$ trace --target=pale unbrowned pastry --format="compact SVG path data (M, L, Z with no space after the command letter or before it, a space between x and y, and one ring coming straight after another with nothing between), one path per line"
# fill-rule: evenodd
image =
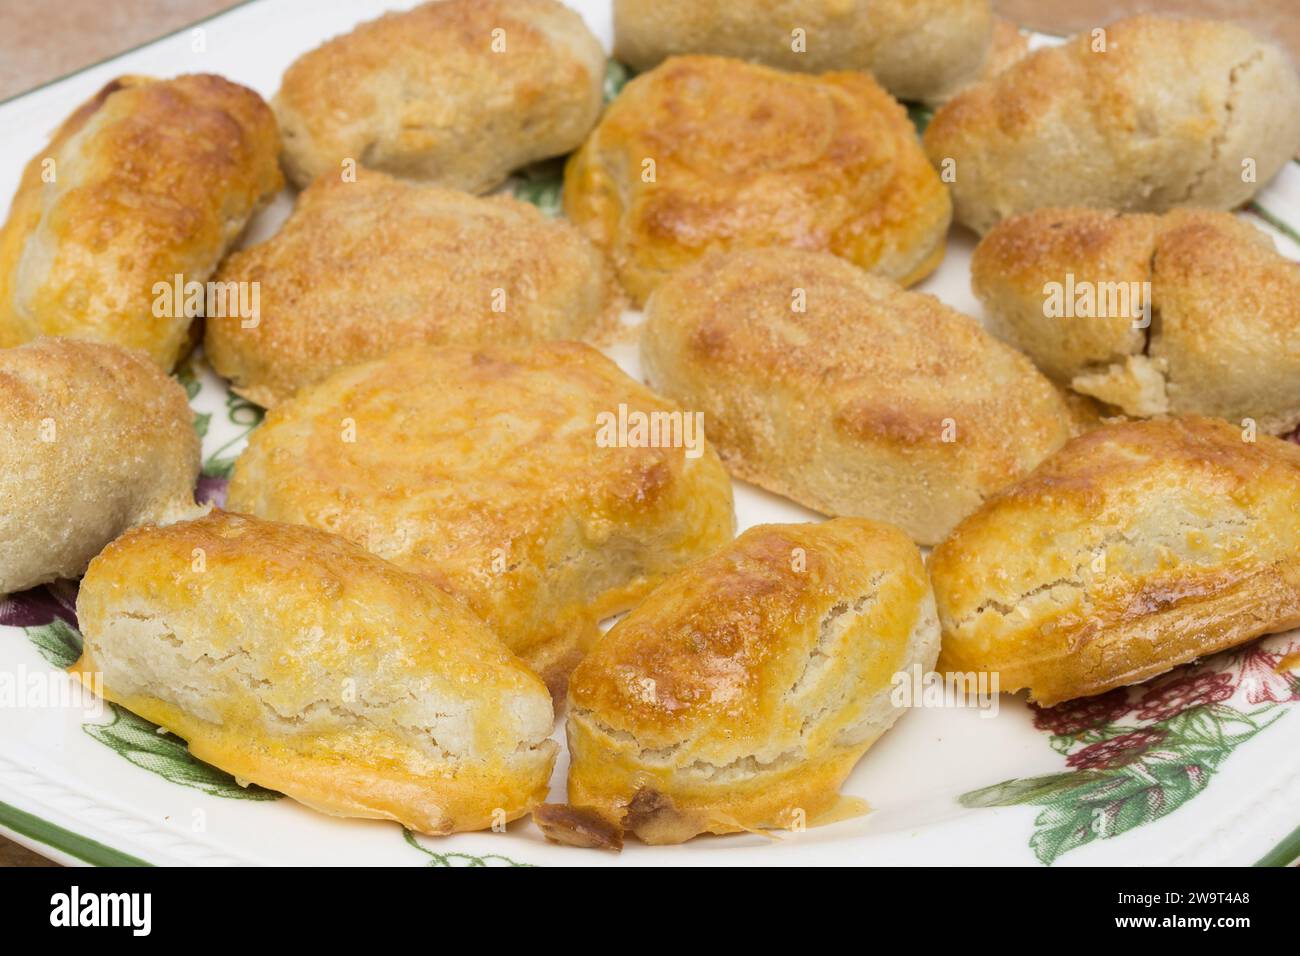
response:
M279 143L273 114L256 92L216 76L198 74L163 81L130 75L111 82L63 122L45 150L28 162L0 238L0 347L10 347L43 336L67 336L141 348L168 371L192 344L192 312L162 290L187 283L205 283L258 207L283 185L277 162Z
M63 339L44 339L0 353L0 596L61 578L80 577L91 558L120 533L132 525L175 521L202 513L192 497L199 470L200 446L184 390L140 352L111 345Z
M667 573L729 541L734 529L730 482L696 419L645 389L594 349L575 343L541 343L516 348L412 347L340 371L273 410L236 463L227 501L230 509L332 530L462 596L510 647L557 688L597 634L599 620L627 609ZM651 431L634 432L638 417L653 414L659 447L647 447Z
M721 57L676 57L629 82L583 146L567 163L563 198L567 215L611 254L622 283L639 305L668 274L715 250L764 246L784 246L831 252L874 272L910 285L931 272L941 260L951 213L949 194L923 155L905 110L864 72L798 75Z
M199 520L127 532L93 561L81 585L76 608L86 647L71 671L100 686L105 697L185 738L195 757L331 815L397 820L410 829L436 834L487 828L521 816L544 797L558 746L550 739L554 712L545 686L463 605L422 576L408 573L346 541L318 530L216 512Z
M805 71L860 70L870 72L895 98L928 101L940 100L979 73L988 56L994 19L988 0L714 0L614 0L615 56L640 71L656 66L670 55L709 54L741 58L784 69Z
M925 133L925 147L934 165L951 170L956 220L982 233L1007 216L1039 207L1074 206L1157 212L1184 205L1228 210L1246 201L1300 149L1300 79L1285 50L1228 22L1143 16L1122 20L1058 46L1036 51L991 79L963 91L936 112Z
M890 696L895 676L914 667L930 671L938 653L938 629L930 587L918 550L899 529L860 519L838 519L823 523L756 526L731 545L673 575L607 633L574 672L568 692L569 802L619 821L646 843L679 843L700 833L785 828L812 821L836 805L839 788L861 756L902 713Z
M284 166L291 179L301 188L323 174L339 175L344 161L478 193L499 184L511 171L536 160L567 153L579 145L600 114L606 58L603 50L577 13L555 0L439 0L362 24L300 57L288 68L273 102L284 139Z
M605 256L568 222L543 216L534 206L504 196L481 198L436 186L404 184L381 173L361 172L354 183L324 175L300 195L292 216L273 239L227 258L218 281L259 284L260 315L254 323L239 316L207 321L205 351L217 372L232 380L232 390L267 408L288 398L300 386L318 381L342 366L381 356L399 346L414 344L514 344L546 339L603 339L616 328L623 298Z
M1180 209L1161 216L1077 209L1040 209L1002 222L981 241L972 258L972 286L985 308L987 326L1000 337L1028 353L1049 376L1135 416L1180 413L1212 415L1240 423L1249 418L1268 434L1288 433L1300 423L1300 268L1278 253L1267 234L1229 213Z
M998 673L1004 693L1028 688L1031 698L1044 706L1134 683L1261 635L1300 625L1300 447L1209 418L1186 417L1111 425L1074 439L1018 484L996 496L958 526L932 554L929 562L943 633L942 671Z
M988 335L974 320L950 309L931 296L910 292L826 254L769 248L716 255L671 277L651 297L641 341L642 362L653 387L690 409L704 412L709 435L731 473L827 514L869 517L899 525L921 544L935 543L993 492L1020 478L1074 433L1071 413L1058 390L1021 354Z

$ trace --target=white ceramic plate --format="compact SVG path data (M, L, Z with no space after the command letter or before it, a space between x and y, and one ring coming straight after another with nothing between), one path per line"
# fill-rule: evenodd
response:
M79 639L70 625L74 583L22 594L1 605L0 668L0 831L64 862L189 864L606 865L653 864L1284 864L1300 857L1300 678L1286 668L1300 649L1300 632L1277 636L1178 671L1146 686L1039 714L1018 698L1002 697L997 715L972 709L919 709L909 713L867 754L844 789L870 803L871 814L771 840L752 835L699 839L680 847L629 846L621 855L552 846L525 820L506 831L441 838L413 837L394 824L330 819L265 791L248 790L189 757L181 742L122 710L93 713L64 701L70 685L58 666L75 657ZM385 9L415 5L391 0L254 0L214 18L0 105L0 195L12 195L23 164L43 147L56 123L109 80L122 73L217 72L271 96L285 67L301 53ZM259 417L196 358L180 371L204 430L205 494L220 494L223 475ZM1272 231L1286 255L1300 257L1292 224L1300 225L1300 166L1290 164L1247 214ZM968 314L980 314L967 284L971 234L955 229L943 266L921 287ZM791 503L737 483L738 524L817 519ZM554 204L553 167L511 187L545 206ZM287 194L254 223L245 242L259 241L274 232L292 204ZM607 45L612 35L607 1L574 2ZM632 375L639 375L634 350L624 345L611 353ZM553 777L553 799L563 799L564 759Z

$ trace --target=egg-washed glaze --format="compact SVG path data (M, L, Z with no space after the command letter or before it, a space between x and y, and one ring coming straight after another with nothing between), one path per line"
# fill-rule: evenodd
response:
M597 635L599 620L629 608L665 574L729 541L734 528L730 481L710 446L700 443L696 458L684 447L604 447L601 442L601 415L683 411L634 381L593 348L574 343L541 343L517 348L412 347L336 373L273 410L236 463L227 501L230 509L332 530L405 568L427 575L467 601L513 650L557 687Z
M77 609L86 649L72 671L119 705L183 737L196 758L332 815L394 819L410 829L436 834L487 828L521 816L544 796L558 747L551 739L553 707L545 686L476 617L425 577L405 572L334 535L312 529L216 512L199 520L127 532L93 561L80 588Z

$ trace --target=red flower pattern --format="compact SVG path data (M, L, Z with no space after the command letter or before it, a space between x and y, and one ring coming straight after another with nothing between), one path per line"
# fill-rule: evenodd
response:
M1139 703L1138 717L1145 720L1158 721L1169 719L1193 707L1224 701L1231 697L1235 690L1232 674L1220 672L1208 671L1179 677L1155 685L1148 689Z
M1130 732L1111 739L1091 744L1068 757L1067 765L1076 769L1112 769L1133 763L1165 738L1165 730L1143 729Z
M1050 708L1041 708L1032 704L1034 727L1061 736L1075 736L1085 731L1102 727L1117 720L1130 710L1127 689L1120 688L1098 696L1082 698L1059 704Z
M1244 692L1246 700L1253 705L1268 703L1281 703L1300 700L1300 677L1289 668L1278 670L1284 659L1292 658L1300 649L1300 645L1292 645L1276 653L1270 653L1258 644L1245 649L1240 658L1239 686Z

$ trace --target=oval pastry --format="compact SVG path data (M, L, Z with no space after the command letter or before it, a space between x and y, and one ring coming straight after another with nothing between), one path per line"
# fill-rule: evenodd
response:
M1246 201L1300 149L1300 78L1285 51L1238 26L1220 21L1135 17L1077 36L1063 46L1040 49L990 79L964 90L936 112L924 133L925 148L935 166L951 169L956 220L982 234L1003 218L1039 207L1076 206L1157 212L1184 205L1230 210Z
M1265 433L1283 434L1300 423L1300 266L1278 254L1267 234L1229 213L1181 209L1160 216L1082 209L1043 209L1008 219L992 229L976 248L972 261L972 287L983 304L989 329L1025 352L1049 375L1132 416L1184 413L1218 416L1240 424L1250 418Z
M408 185L380 173L362 171L352 183L326 174L301 193L292 216L271 240L232 255L223 265L217 281L258 284L260 313L254 323L237 316L208 320L204 350L217 372L232 380L233 391L269 408L344 365L379 357L397 347L415 344L517 344L541 339L605 338L617 324L622 298L604 255L568 222L546 218L534 206L503 196L481 198L435 186Z
M676 54L710 54L741 58L784 69L817 72L833 70L862 70L871 73L893 96L905 100L939 101L978 75L989 54L994 20L990 0L846 0L810 3L805 0L614 0L615 57L641 72Z
M326 172L338 176L343 161L457 189L480 193L500 183L511 171L536 160L567 153L580 144L601 110L606 55L577 13L553 0L441 0L366 22L300 57L288 68L273 103L284 139L284 165L289 177L301 188Z
M566 214L611 255L623 285L638 304L670 273L714 250L763 246L786 246L831 252L872 271L909 285L930 273L941 260L952 208L947 191L925 159L905 110L864 72L797 75L722 57L676 57L629 82L565 170L564 201Z
M80 577L92 557L124 530L136 524L173 522L200 513L192 497L200 466L200 445L184 390L142 353L111 345L62 339L43 339L18 348L0 350L0 563L0 596L58 579Z
M480 829L521 816L544 796L558 746L551 739L553 708L545 687L481 622L425 577L409 574L332 534L218 512L196 521L127 532L93 561L81 585L76 608L86 646L72 672L102 684L103 696L183 737L196 758L332 815L396 820L408 828L434 834Z
M798 819L813 821L836 804L839 788L861 756L901 713L889 696L895 675L917 666L928 672L938 654L938 630L929 583L917 548L898 529L859 519L839 519L819 524L761 525L750 529L729 546L673 575L602 638L573 674L569 690L569 802L617 820L647 843L679 843L698 834L789 827Z
M64 121L45 150L27 165L0 237L0 347L14 346L42 336L67 336L140 348L168 371L193 344L191 325L195 311L172 290L206 282L258 207L280 189L279 142L273 115L257 93L217 76L196 74L163 81L129 75L113 81Z
M1263 435L1253 436L1221 420L1190 417L1110 425L1075 438L1023 481L991 499L934 550L929 565L944 635L940 670L996 672L1005 693L1027 688L1032 699L1045 706L1135 683L1258 636L1300 626L1300 447Z
M1026 357L992 338L973 320L950 309L931 296L909 292L826 254L770 249L716 255L670 278L651 297L641 341L642 363L653 387L706 417L710 437L731 474L827 514L869 517L899 525L921 544L934 544L988 495L1021 477L1069 438L1074 424L1062 396Z
M596 635L599 620L629 608L665 574L729 541L734 527L730 484L698 421L632 380L594 349L574 343L540 343L531 347L487 349L413 347L340 371L273 410L236 463L227 501L230 509L332 530L411 571L425 574L465 600L525 660L556 688Z

